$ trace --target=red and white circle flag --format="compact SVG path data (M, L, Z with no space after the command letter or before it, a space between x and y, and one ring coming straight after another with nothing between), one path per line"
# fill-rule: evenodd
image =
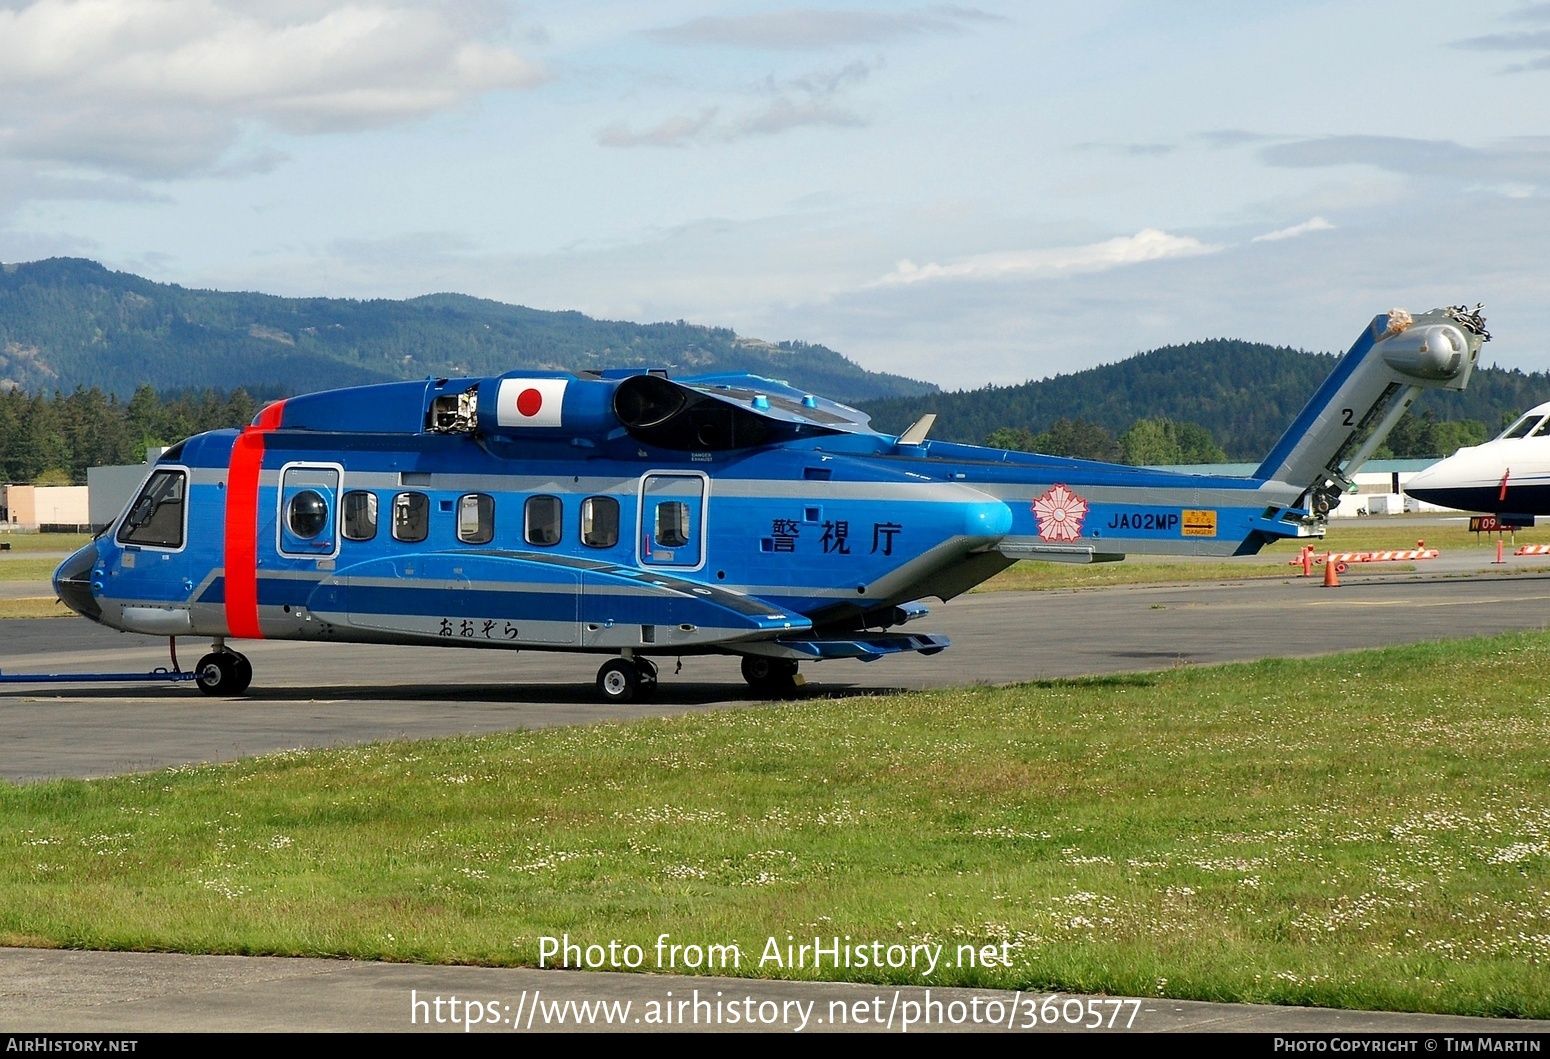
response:
M562 427L562 408L564 395L569 379L559 378L525 379L511 378L501 380L496 400L496 417L498 425L505 427Z

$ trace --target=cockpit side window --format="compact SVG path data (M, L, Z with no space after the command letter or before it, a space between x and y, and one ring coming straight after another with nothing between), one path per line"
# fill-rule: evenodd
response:
M186 484L187 476L182 470L159 470L154 472L131 506L116 536L119 543L168 548L179 548L183 546Z
M1538 425L1544 417L1540 414L1531 413L1522 417L1506 431L1498 439L1516 439L1528 436L1533 428Z
M1533 432L1530 437L1550 437L1550 417L1547 417Z

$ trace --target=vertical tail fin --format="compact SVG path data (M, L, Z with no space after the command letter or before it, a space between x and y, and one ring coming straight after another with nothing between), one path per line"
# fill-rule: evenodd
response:
M1370 457L1424 388L1463 389L1467 386L1482 344L1490 338L1480 311L1458 306L1435 310L1413 317L1398 308L1373 319L1262 463L1253 477L1280 481L1310 489L1309 504L1317 515L1325 514L1348 488L1358 467Z

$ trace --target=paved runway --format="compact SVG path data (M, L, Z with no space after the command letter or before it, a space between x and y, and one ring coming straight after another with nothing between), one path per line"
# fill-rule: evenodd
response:
M114 1033L201 1031L233 1032L293 1031L442 1032L490 1032L733 1032L751 1029L766 1032L1218 1032L1376 1034L1412 1039L1412 1052L1445 1050L1448 1036L1477 1041L1550 1032L1550 1022L1132 998L1055 996L986 989L938 988L510 968L444 967L334 960L0 949L0 1031ZM590 1019L577 1009L588 1004Z
M189 686L0 686L0 775L13 781L96 776L202 760L222 760L293 747L569 724L724 707L759 708L739 679L733 659L688 658L676 677L668 660L657 702L621 708L595 702L592 680L599 658L586 656L280 643L243 644L257 671L251 694L236 700L208 699ZM1506 576L1462 568L1437 575L1353 572L1337 590L1303 579L1041 593L988 593L937 605L920 627L951 635L955 646L943 655L806 666L808 696L1131 671L1274 656L1320 655L1355 648L1550 626L1550 574ZM880 1015L894 1002L926 1011L924 989L760 981L250 958L0 950L0 1032L210 1030L461 1030L455 1023L411 1023L412 997L479 997L506 1005L500 1021L480 1028L513 1030L513 1012L537 1000L632 1001L636 1018L649 1002L721 994L782 1015L766 1029L793 1029L804 1002L818 1018L860 1002ZM1429 1037L1550 1031L1546 1023L1146 1000L1134 1000L1134 1030L1378 1033ZM165 663L165 641L111 632L77 619L0 621L0 671L143 671ZM939 1001L997 1000L1008 1011L1028 998L982 990L932 991ZM615 1029L737 1029L729 1024L668 1027L628 1021ZM810 1026L823 1030L879 1028L853 1022ZM185 667L202 648L187 640L180 645Z
M657 700L621 708L597 702L592 682L600 656L446 649L260 642L241 645L256 668L253 689L240 699L208 699L190 685L0 685L0 775L14 783L56 777L91 777L199 761L225 760L284 749L562 725L726 707L757 707L731 658L689 657L675 676L673 658L664 660ZM869 664L843 660L804 666L805 695L846 694L1146 670L1176 665L1329 653L1354 648L1550 626L1550 574L1429 576L1390 573L1346 574L1341 588L1325 589L1317 578L1041 593L984 593L937 605L917 627L950 635L954 647L935 657L900 656ZM113 632L74 618L0 621L0 673L144 671L167 664L165 640ZM206 646L190 638L180 641L180 662L190 667Z

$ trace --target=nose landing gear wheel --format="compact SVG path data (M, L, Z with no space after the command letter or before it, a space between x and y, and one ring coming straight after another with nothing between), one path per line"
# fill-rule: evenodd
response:
M216 651L202 657L195 668L196 675L195 682L202 693L214 696L240 695L250 685L253 673L251 663L245 656L229 651Z
M780 696L795 691L798 666L796 661L755 656L745 656L742 660L741 669L744 679L755 691L765 695Z

